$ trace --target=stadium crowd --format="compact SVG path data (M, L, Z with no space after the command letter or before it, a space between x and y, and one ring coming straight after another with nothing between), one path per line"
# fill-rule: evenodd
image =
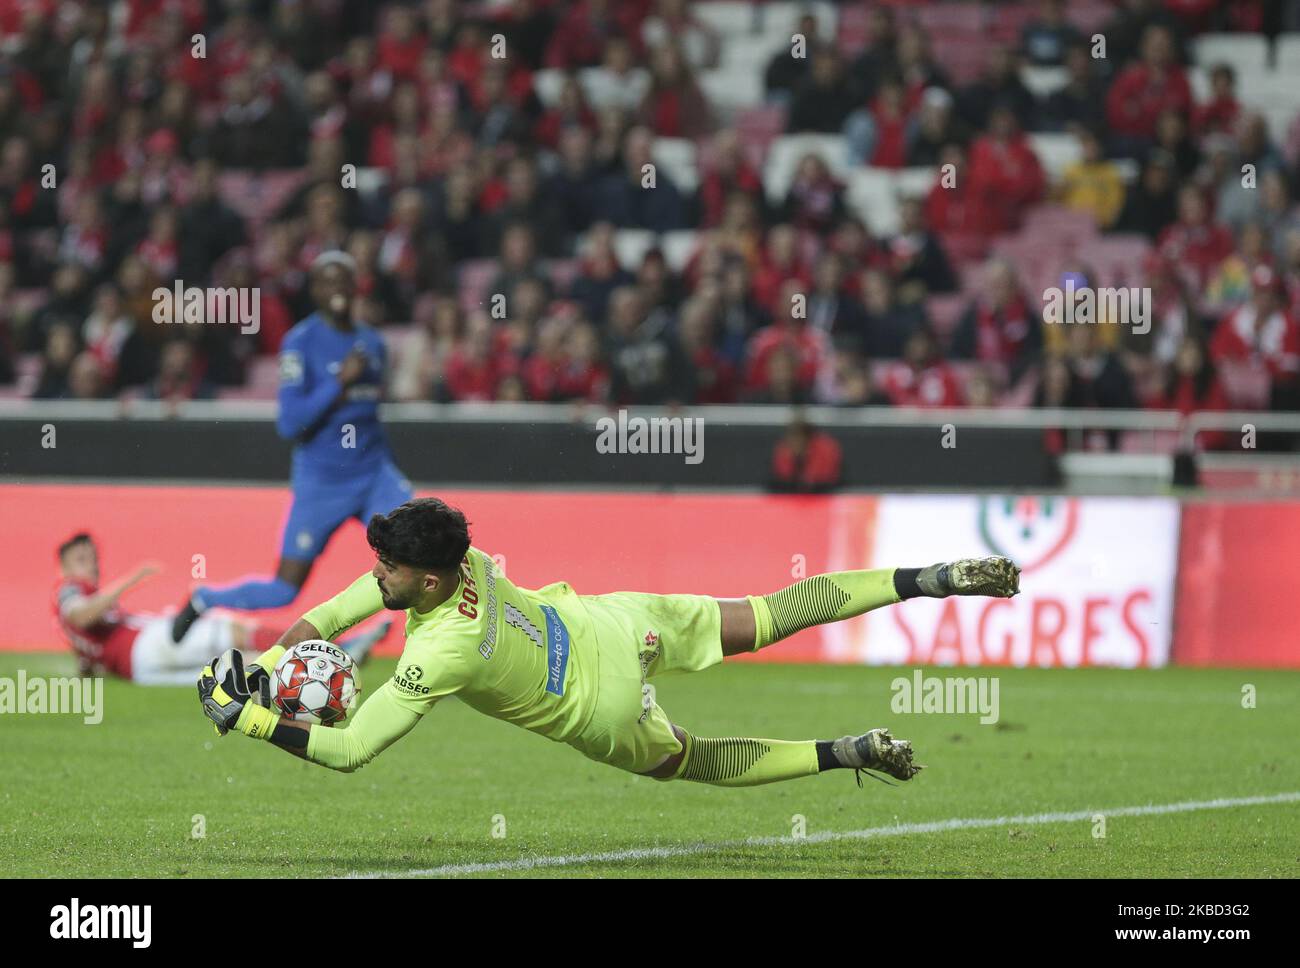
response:
M1300 2L1124 0L1107 12L1105 58L1062 0L1029 0L1014 42L990 41L973 78L950 77L919 17L925 0L836 5L864 16L863 44L849 50L810 13L780 11L808 41L805 57L781 49L760 67L765 94L752 116L777 119L778 130L756 133L747 113L718 111L698 79L724 57L729 40L684 0L508 0L496 3L209 0L0 0L0 385L37 398L100 399L125 393L172 400L239 394L295 321L311 312L305 269L322 250L344 248L359 265L357 315L392 335L394 400L584 400L622 404L785 403L1225 408L1250 396L1223 374L1235 362L1264 375L1254 405L1300 410L1300 119L1281 135L1250 109L1231 65L1209 63L1210 96L1196 99L1186 73L1197 37L1208 30L1273 34L1300 27ZM1042 322L1042 293L995 244L1022 232L1044 209L1087 217L1091 231L1146 240L1127 284L1151 287L1155 320L1150 334L1120 325L1054 326ZM777 134L839 134L851 165L895 170L952 164L955 178L900 201L897 232L873 234L836 173L816 152L800 158L782 198L765 192L764 151ZM260 289L260 331L250 336L231 325L158 325L153 291L183 285ZM698 186L680 188L661 164L650 189L642 181L660 138L693 140L699 147ZM625 229L698 233L684 261L653 245L629 265L617 242ZM1076 133L1082 154L1053 179L1029 139L1033 132ZM1022 66L1060 67L1064 83L1044 97L1022 82ZM539 98L537 76L561 71L556 96ZM1059 267L1086 285L1094 268L1081 261ZM347 165L373 176L347 183Z

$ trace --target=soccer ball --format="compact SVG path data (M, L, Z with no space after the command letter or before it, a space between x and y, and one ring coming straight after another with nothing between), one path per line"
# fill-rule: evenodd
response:
M306 640L288 649L275 666L271 680L272 703L283 716L296 721L329 726L342 720L354 702L357 692L353 660L347 653L330 642L322 640Z

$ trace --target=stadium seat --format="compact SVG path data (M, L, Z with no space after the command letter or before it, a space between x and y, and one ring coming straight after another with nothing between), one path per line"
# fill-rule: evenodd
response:
M971 83L978 79L987 62L991 38L982 32L948 30L931 36L931 45L935 61L940 64L954 84L963 85Z
M1268 61L1268 43L1265 37L1258 35L1231 33L1208 33L1197 38L1193 41L1194 59L1200 66L1208 68L1220 63L1228 63L1240 73L1247 73L1266 69Z
M463 261L458 270L458 298L462 310L468 312L481 307L485 301L487 289L498 271L498 265L495 259L479 259Z
M845 5L840 14L835 39L836 46L842 55L851 58L865 48L870 39L868 9L865 5Z
M924 198L934 185L938 174L938 168L930 166L920 166L894 170L894 174L899 198Z
M657 137L654 142L652 153L654 163L664 171L680 191L692 194L698 186L699 180L696 145L690 139Z
M923 5L915 8L915 20L928 33L932 34L948 31L983 32L988 22L989 16L982 4L969 2Z
M533 89L538 99L544 107L549 108L557 105L566 77L566 72L560 69L549 68L533 72Z
M740 112L761 105L764 97L763 72L765 68L736 68L725 65L720 69L700 72L697 76L697 81L710 105L725 119L730 119Z
M788 46L801 17L810 11L815 17L818 25L818 37L833 42L837 35L839 27L839 13L836 4L821 2L780 2L754 4L761 10L759 33L777 47Z
M761 164L766 160L771 143L784 132L786 121L786 110L778 105L762 105L740 110L733 119L733 125L746 149L747 156L752 163Z
M756 28L755 15L755 5L745 0L715 0L715 2L696 3L691 5L690 12L693 17L712 27L725 38L750 34Z
M756 74L761 78L773 56L780 51L789 49L790 40L789 36L773 36L758 34L727 38L724 42L720 66L738 74L743 71Z
M663 234L660 239L660 244L663 250L667 264L674 273L681 273L698 248L700 233L694 230L678 230Z
M388 183L389 179L388 173L385 169L376 167L366 167L357 169L356 180L356 190L363 195L369 195L379 191Z
M1133 286L1143 281L1145 261L1152 247L1149 239L1140 235L1121 234L1100 236L1085 242L1075 251L1077 259L1092 268L1097 273L1093 284L1103 287Z
M1073 1L1065 5L1066 20L1088 38L1098 32L1115 17L1115 6L1104 0L1081 0L1077 2Z
M602 68L586 68L579 72L580 82L587 102L594 109L599 110L614 104L623 104L629 89L647 91L650 83L650 73L642 68L633 68L626 78L619 79L613 77Z
M982 233L948 233L941 236L941 242L946 253L962 275L962 289L967 290L964 268L976 264L985 257L990 246L989 237Z
M1058 182L1066 169L1072 164L1082 159L1083 153L1081 143L1075 135L1064 133L1029 133L1028 138L1044 169L1050 183Z
M1068 73L1065 67L1051 66L1033 66L1027 65L1021 68L1019 75L1022 82L1034 97L1041 99L1045 98L1065 87L1068 82Z
M619 229L614 233L613 242L616 256L621 266L631 272L635 272L641 265L645 255L656 243L656 235L653 231L640 229Z
M776 202L783 201L800 160L808 153L815 153L824 160L832 173L841 180L846 180L849 168L844 138L837 134L800 133L781 136L771 144L764 176L764 184L769 200Z
M848 177L846 200L848 207L863 220L872 234L878 236L891 235L898 230L900 219L897 182L892 172L881 168L864 167L851 171Z

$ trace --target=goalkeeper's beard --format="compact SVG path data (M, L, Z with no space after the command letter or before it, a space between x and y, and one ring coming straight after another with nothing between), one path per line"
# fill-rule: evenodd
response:
M409 609L414 605L416 596L413 594L409 596L398 596L392 594L381 585L379 585L382 603L387 610L403 611Z

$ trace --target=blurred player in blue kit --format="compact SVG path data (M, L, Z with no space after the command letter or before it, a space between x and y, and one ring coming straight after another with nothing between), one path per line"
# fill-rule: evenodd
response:
M291 477L293 500L283 532L279 563L275 577L248 577L233 586L196 588L175 619L172 638L178 643L198 616L213 606L252 611L291 605L333 533L350 517L366 523L373 515L387 513L413 497L410 484L395 465L378 416L387 355L380 333L352 319L351 309L356 285L356 262L343 251L327 251L315 258L310 271L310 293L317 310L294 326L285 337L281 350L277 429L280 436L294 442Z

